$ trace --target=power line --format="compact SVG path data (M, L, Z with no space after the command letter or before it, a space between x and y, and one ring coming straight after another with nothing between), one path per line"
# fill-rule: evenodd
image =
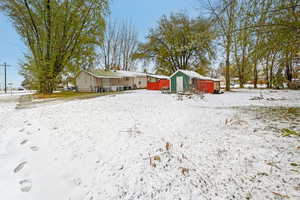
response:
M10 67L10 65L8 65L5 61L4 64L0 65L1 66L5 67L4 68L4 82L5 84L4 83L5 87L5 93L7 93L7 67Z

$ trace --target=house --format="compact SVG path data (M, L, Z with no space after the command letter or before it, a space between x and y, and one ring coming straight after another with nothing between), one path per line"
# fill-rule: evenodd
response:
M199 91L207 93L218 93L220 90L220 80L207 77L201 75L193 71L185 70L179 70L172 74L170 78L171 80L171 92L173 93L189 91Z
M118 74L119 76L124 78L124 77L128 78L132 78L133 79L133 83L132 88L135 89L145 89L147 86L147 75L145 73L137 72L127 71L117 70L113 72L119 73Z
M147 90L154 90L169 89L170 87L170 80L168 76L160 75L147 74Z
M147 84L147 79L146 74L137 72L133 72L117 70L111 71L100 70L88 71L82 70L76 77L76 82L77 90L81 92L94 92L115 91L126 90L131 89L146 88Z

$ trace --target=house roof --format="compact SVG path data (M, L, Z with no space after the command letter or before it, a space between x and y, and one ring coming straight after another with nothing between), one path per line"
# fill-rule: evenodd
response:
M181 72L188 76L192 78L194 78L202 80L208 80L219 81L221 80L210 78L211 77L206 77L201 75L194 71L186 70L178 70L170 76L173 77L176 73Z
M146 77L146 74L141 72L140 72L127 71L119 70L114 71L120 75L118 76L127 77Z
M159 79L169 79L170 77L163 75L147 74L147 76Z
M116 76L116 74L109 72L111 71L107 71L101 70L102 71L98 70L93 70L95 71L82 71L85 72L91 75L92 76L96 77L97 78L119 78L121 77Z
M109 71L105 70L101 70L97 69L99 70L88 71L84 71L86 72L93 76L100 78L118 78L135 77L146 77L146 74L144 73L128 71L116 70Z

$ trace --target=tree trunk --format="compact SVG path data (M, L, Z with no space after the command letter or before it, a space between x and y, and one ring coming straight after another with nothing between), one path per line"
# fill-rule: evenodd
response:
M225 75L226 85L225 89L226 91L230 91L230 50L231 44L229 40L227 38L228 42L227 40L226 53L226 60Z
M270 88L270 83L269 74L268 65L267 68L265 72L266 72L266 76L267 88Z
M292 64L291 59L292 56L289 56L288 52L286 55L285 66L285 72L286 78L288 82L288 87L290 88L292 87L291 84L293 76L292 68Z
M266 59L266 65L265 69L266 77L267 84L267 88L270 88L269 71L269 59L270 55L269 53Z
M274 87L273 86L273 70L276 57L276 53L275 53L272 58L271 66L270 67L270 78L269 76L270 82L270 88Z
M239 82L240 88L244 88L243 77L242 72L239 72Z
M256 59L254 63L253 76L253 80L254 88L257 88L258 72L257 69L257 61Z
M52 94L55 88L55 80L52 78L42 78L44 79L39 81L40 83L40 87L38 92L44 94Z
M235 64L238 71L238 75L240 88L244 88L243 73L243 65L242 67L244 60L243 62L244 57L243 59L242 57L242 64L239 59L240 59L237 53L237 45L238 41L235 40L234 44L234 48Z
M45 94L49 94L53 93L53 77L54 77L56 73L53 68L51 61L51 49L52 31L51 10L51 4L50 0L47 0L46 7L46 11L47 21L46 26L47 36L46 55L46 72L43 78L45 79L42 86L42 93Z
M229 56L226 56L226 67L225 72L226 86L226 91L230 91L230 67Z
M292 81L292 70L289 62L287 62L286 65L286 77L288 81Z

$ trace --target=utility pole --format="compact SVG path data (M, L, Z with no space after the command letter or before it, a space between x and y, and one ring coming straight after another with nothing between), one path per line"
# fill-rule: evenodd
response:
M1 66L5 67L4 68L4 83L5 81L4 85L5 89L5 93L7 93L7 67L10 67L10 65L7 65L6 61L3 65L0 65Z

